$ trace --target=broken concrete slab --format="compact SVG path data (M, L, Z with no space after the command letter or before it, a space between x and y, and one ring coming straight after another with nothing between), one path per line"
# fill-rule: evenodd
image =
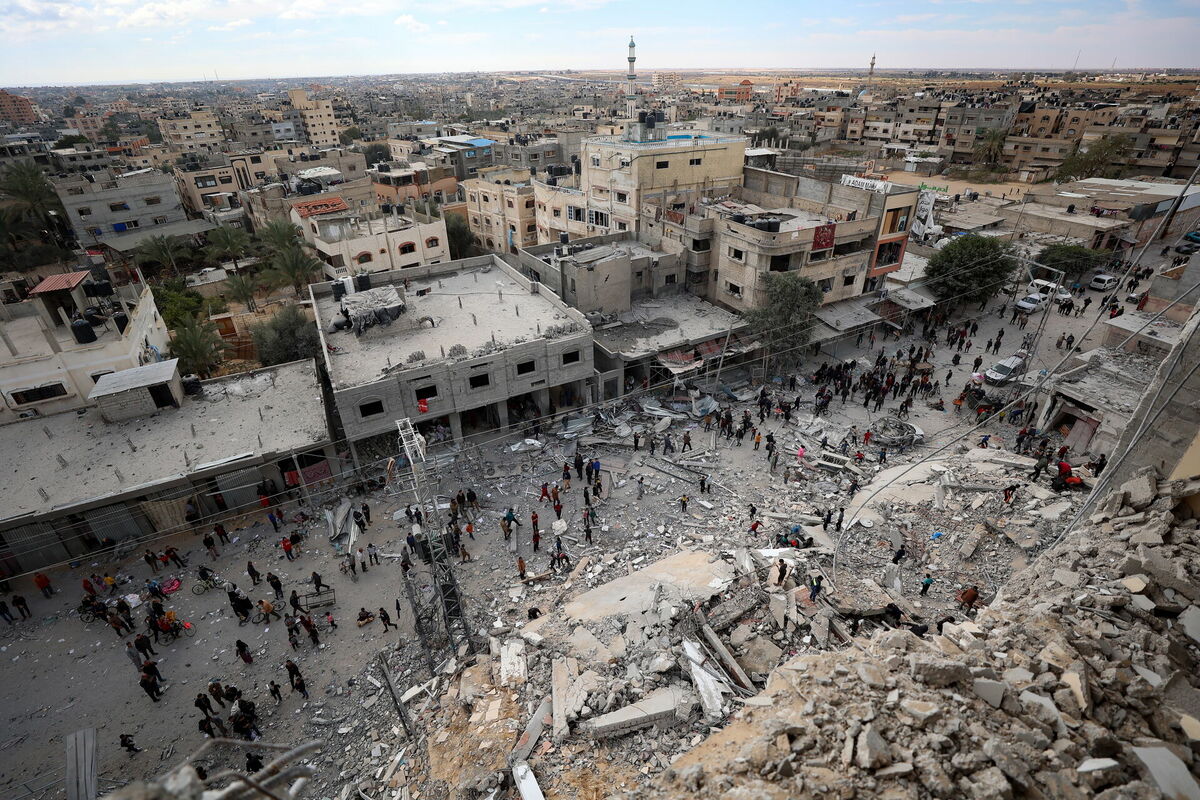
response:
M513 764L512 771L513 779L522 800L545 800L545 797L528 763L523 761Z
M503 642L500 654L500 682L508 685L524 684L527 679L528 673L525 651L526 642L522 639L510 638Z
M684 640L682 644L692 681L699 695L701 704L705 714L710 720L720 720L723 716L722 690L724 683L705 669L706 656L698 642Z
M1200 607L1191 604L1178 618L1180 624L1182 625L1187 636L1200 645Z
M891 762L891 753L888 743L873 725L867 725L858 735L855 748L855 761L861 769L874 769L886 766Z
M1190 773L1186 764L1167 747L1132 747L1133 752L1144 765L1152 780L1166 797L1172 800L1200 800L1200 785Z
M576 625L567 641L570 654L574 657L591 662L606 663L612 663L614 659L612 652L593 634L586 627Z
M1110 758L1089 758L1082 762L1076 767L1076 771L1081 774L1099 771L1119 766L1119 762Z
M973 692L978 696L994 708L1000 708L1009 685L1003 682L987 679L978 678L973 680Z
M778 665L783 651L769 640L764 637L756 637L747 643L744 653L738 658L738 662L747 673L754 674L767 674Z
M652 725L670 725L686 719L695 704L692 695L681 686L669 686L654 691L636 703L581 723L580 730L596 738L607 738L617 736Z
M1157 491L1157 479L1152 472L1148 471L1131 478L1121 485L1120 490L1125 496L1125 503L1137 510L1141 510L1148 506L1156 499Z
M510 756L510 763L520 762L528 758L541 735L546 725L552 722L552 699L549 695L543 698L517 742Z
M596 621L615 616L632 617L653 610L662 593L672 601L690 604L699 600L706 600L725 588L734 577L734 571L732 566L701 551L684 550L659 561L583 593L566 604L564 610L567 618L573 621Z
M567 716L567 696L570 686L571 676L565 659L557 658L552 661L552 674L551 683L553 712L552 710L553 725L552 734L554 741L559 742L566 738L569 731Z

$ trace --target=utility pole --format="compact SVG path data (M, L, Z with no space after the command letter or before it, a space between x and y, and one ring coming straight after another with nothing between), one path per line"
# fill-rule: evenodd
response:
M434 661L432 644L426 631L427 611L425 607L418 604L407 570L402 570L402 576L406 595L413 613L414 626L431 676L436 675L436 666ZM399 603L397 599L397 610L399 615Z
M451 562L453 545L453 533L450 525L435 521L423 526L422 537L428 549L435 590L441 603L442 613L452 656L457 656L464 647L466 653L474 653L474 647L470 638L470 624ZM424 437L416 431L408 417L397 421L400 443L410 463L413 491L421 508L428 509L427 513L435 517L438 513L436 498L430 489L426 475L426 443Z

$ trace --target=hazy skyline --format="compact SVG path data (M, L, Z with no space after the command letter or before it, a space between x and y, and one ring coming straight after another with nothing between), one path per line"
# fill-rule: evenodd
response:
M627 0L445 0L441 2L362 0L358 3L329 0L149 0L3 0L0 27L6 45L0 57L0 86L201 80L217 74L221 79L547 69L622 69L628 35L638 40L638 73L677 68L863 68L874 51L880 68L1070 69L1077 59L1080 70L1115 67L1200 67L1200 0L1100 0L1086 4L1077 0L1011 0L931 0L852 2L836 5L755 0L734 5L709 1L647 5Z

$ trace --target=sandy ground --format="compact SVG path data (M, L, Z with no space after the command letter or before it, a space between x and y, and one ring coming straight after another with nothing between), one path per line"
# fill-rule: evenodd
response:
M309 573L315 568L337 592L337 632L322 631L323 648L317 649L304 640L293 654L282 623L238 626L223 592L191 593L197 564L209 563L197 536L179 535L172 540L190 562L181 590L168 605L197 627L197 636L158 647L160 668L171 686L160 703L153 703L137 685L137 674L124 653L124 641L101 621L85 627L74 613L83 575L111 567L107 562L88 561L75 570L57 570L51 575L60 593L45 601L25 578L13 586L30 600L34 620L15 627L0 624L0 663L5 664L0 689L4 731L0 738L0 793L13 800L27 796L21 786L37 787L62 773L64 736L83 727L97 727L101 779L124 780L155 775L202 743L192 699L213 679L235 684L260 705L264 737L278 742L299 738L303 721L318 711L335 716L357 703L355 687L347 684L381 649L400 642L409 658L417 655L408 612L400 616L401 631L385 634L378 623L359 630L353 621L359 607L394 609L396 598L403 595L398 562L387 560L354 583L341 574L321 526L316 526L301 559L286 562L267 523L260 518L227 525L233 538L213 566L217 573L241 585L253 599L270 596L269 586L252 587L243 570L249 557L263 574L272 569L283 579L285 594L297 587L304 593ZM465 541L475 560L460 567L459 576L468 599L503 596L515 578L514 559L499 534L498 520L508 502L522 501L521 549L534 573L545 570L554 538L548 529L555 514L542 507L543 549L535 555L528 550L528 512L541 479L553 480L562 466L538 463L527 483L509 479L505 496L488 496L477 542ZM615 551L627 537L645 535L636 522L639 509L633 480L606 499L600 521L611 524L591 548L570 548L573 557ZM720 446L722 465L745 477L740 496L761 496L760 507L769 509L773 492L764 451ZM1018 349L1021 333L994 314L998 300L982 315L974 349L952 373L951 387L966 381L972 359L1001 326L1008 329L1000 356L985 356L984 367ZM386 553L399 553L404 534L389 515L404 506L399 498L373 500L373 525L366 538ZM934 411L917 402L911 419L937 444L965 430L969 417ZM1037 368L1051 366L1063 354L1053 346L1060 331L1082 333L1089 318L1063 318L1052 312L1035 361ZM874 419L858 401L843 406L838 399L830 406L833 420L865 429ZM290 695L282 663L293 656L308 680L312 702ZM658 514L675 514L677 488L648 494L642 504L658 504ZM150 570L137 556L119 566L140 587ZM120 733L131 733L145 752L130 756L117 748ZM581 498L578 486L564 496L567 519L577 520ZM233 652L238 637L251 645L255 663L245 666ZM662 481L650 468L639 469L639 454L629 451L629 472ZM952 354L939 345L934 376L943 379ZM396 724L389 702L373 709L382 727ZM278 708L266 692L272 678L283 686L284 701ZM873 358L865 347L854 351L847 345L842 358ZM211 765L240 765L228 754L213 758ZM997 435L1010 441L1015 429L1004 425ZM913 340L889 341L889 353ZM498 481L479 482L485 496ZM497 445L492 444L486 457L497 462ZM702 508L691 510L697 520L706 522ZM710 518L711 525L728 527L728 521ZM174 754L162 760L159 755L173 746ZM572 530L582 539L577 521ZM425 679L415 675L408 685Z

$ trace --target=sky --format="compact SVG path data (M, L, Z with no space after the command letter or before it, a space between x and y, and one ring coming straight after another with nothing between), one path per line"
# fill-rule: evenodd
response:
M388 73L623 68L629 35L638 43L638 72L686 68L792 69L865 67L874 51L879 68L1073 68L1137 67L1200 67L1200 0L875 0L865 2L662 0L323 0L0 0L0 86L180 80L267 78Z

